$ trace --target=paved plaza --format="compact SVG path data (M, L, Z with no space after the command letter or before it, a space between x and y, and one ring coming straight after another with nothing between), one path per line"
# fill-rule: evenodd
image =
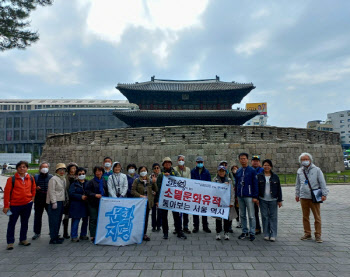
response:
M191 277L216 276L283 277L287 276L302 277L350 276L350 186L346 185L329 186L330 192L328 200L322 206L323 236L324 243L318 244L313 241L302 241L298 238L303 234L301 209L299 204L294 201L294 187L283 187L283 206L279 211L279 234L276 242L270 242L264 241L262 235L258 235L254 242L236 239L242 230L234 228L229 241L215 241L215 223L213 218L209 219L212 234L206 234L202 230L198 233L188 235L188 240L179 240L175 235L169 234L169 240L162 240L162 233L156 233L148 232L151 241L136 245L122 247L104 246L99 246L86 242L73 243L67 240L61 245L49 245L48 226L46 212L44 215L42 236L36 241L31 241L33 222L33 215L31 216L28 237L32 243L30 247L17 246L18 240L19 223L17 224L15 249L11 251L6 251L6 231L8 219L2 212L0 216L1 229L0 244L0 276L102 276L138 276L142 277L177 276ZM0 177L0 185L4 185L5 177ZM173 221L169 212L169 223Z

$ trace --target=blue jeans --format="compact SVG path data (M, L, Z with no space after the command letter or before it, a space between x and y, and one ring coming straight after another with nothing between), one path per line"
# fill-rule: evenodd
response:
M82 219L81 231L80 236L85 236L87 235L88 221L88 217L83 217L85 218L72 218L71 221L71 238L73 239L78 238L78 230L80 219Z
M255 219L255 213L254 202L252 202L252 198L250 197L238 197L239 207L239 212L241 220L242 228L242 233L248 234L247 219L246 211L247 212L248 210L249 224L249 234L251 235L255 235L256 222Z
M33 204L33 202L29 203L25 205L15 206L10 206L10 209L12 213L13 214L9 216L9 219L7 231L7 244L13 244L15 241L14 235L15 231L15 226L19 217L21 218L20 239L20 241L23 241L27 239L28 224L29 218L30 217Z
M277 236L277 226L278 222L277 209L277 200L270 201L266 201L262 199L260 199L260 208L262 220L263 229L264 237L272 237L276 238Z
M59 232L62 219L63 211L63 201L57 201L57 209L52 209L52 204L49 204L48 207L49 227L50 232L50 236L51 240L57 240L59 236Z

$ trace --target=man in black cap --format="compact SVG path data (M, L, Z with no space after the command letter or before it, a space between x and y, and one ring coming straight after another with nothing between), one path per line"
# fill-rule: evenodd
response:
M252 167L256 170L257 175L263 172L264 172L264 170L261 166L260 160L260 156L258 155L253 155L252 158L251 163ZM261 234L261 227L259 217L259 207L257 203L254 203L255 213L256 225L255 235Z
M201 180L206 181L211 181L211 176L209 172L204 166L204 160L202 157L198 156L196 159L196 167L191 170L191 179ZM202 216L202 221L203 231L207 233L211 233L211 231L208 226L208 223L207 216ZM197 233L199 230L199 216L197 215L193 215L194 226L193 233Z

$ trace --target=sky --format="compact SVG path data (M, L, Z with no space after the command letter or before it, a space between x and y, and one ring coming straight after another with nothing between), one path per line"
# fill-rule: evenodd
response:
M31 14L31 29L39 32L40 40L25 50L11 50L0 53L0 99L50 99L54 98L73 99L126 99L115 87L119 83L129 83L149 81L153 75L158 79L188 80L197 79L213 79L217 74L221 81L248 83L252 82L256 87L241 103L234 106L244 108L246 103L267 102L268 125L284 127L305 127L308 120L325 120L328 113L350 109L350 0L304 0L287 1L233 0L122 0L55 0L51 7L39 7Z

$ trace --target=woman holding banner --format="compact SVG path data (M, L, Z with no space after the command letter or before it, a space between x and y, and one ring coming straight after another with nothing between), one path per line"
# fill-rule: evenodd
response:
M223 219L224 223L224 238L225 240L229 240L229 230L232 223L232 220L237 217L237 214L234 206L235 202L235 196L233 184L231 178L230 179L227 173L226 168L226 167L220 164L217 171L217 175L213 178L213 182L228 184L226 185L231 186L230 210L228 219ZM216 240L221 240L221 236L220 234L222 230L222 218L216 218Z
M132 196L136 197L147 198L148 202L146 209L146 214L144 230L144 235L143 240L148 241L150 241L150 238L146 235L147 231L149 215L150 210L151 210L154 205L154 196L155 196L158 189L156 183L151 182L149 177L148 175L148 171L147 167L143 166L141 166L138 170L139 177L134 180L131 191Z

